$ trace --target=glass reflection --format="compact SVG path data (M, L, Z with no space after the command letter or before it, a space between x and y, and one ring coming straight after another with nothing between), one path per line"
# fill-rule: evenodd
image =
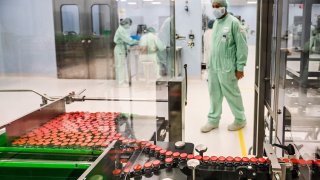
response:
M93 5L92 7L92 11L93 35L99 35L103 34L107 35L110 34L111 30L110 7L107 5Z
M79 10L77 5L63 5L61 8L62 26L62 30L65 35L72 35L79 34L80 30L79 15Z
M320 109L320 82L319 78L320 58L320 17L318 13L320 9L319 4L311 4L306 3L302 4L289 4L288 28L289 36L287 46L291 53L287 56L286 67L285 98L285 107L289 109L285 114L285 118L284 120L286 124L286 143L294 143L299 151L300 155L305 159L316 159L319 154L318 149L319 138L320 116L319 107ZM291 121L287 121L288 116ZM310 17L312 19L307 19L306 17ZM309 6L306 8L303 6ZM302 26L306 24L304 28Z

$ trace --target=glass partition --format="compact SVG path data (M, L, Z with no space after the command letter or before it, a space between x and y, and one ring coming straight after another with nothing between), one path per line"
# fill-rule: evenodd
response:
M314 160L319 158L319 139L320 115L319 111L320 105L320 93L319 95L320 81L319 79L320 75L319 69L320 57L317 51L317 37L319 25L317 21L320 7L317 1L284 1L282 9L284 16L277 19L282 18L282 27L281 41L280 58L276 66L279 66L279 99L278 103L283 122L279 122L282 129L278 129L278 137L282 137L279 134L283 133L283 145L293 144L296 149L297 158L301 158L305 160ZM311 163L306 167L300 167L301 176L306 179L310 178L312 165ZM281 108L282 104L284 108Z
M65 167L74 168L81 164L80 174L96 159L99 153L110 144L111 138L121 136L132 139L149 140L155 136L159 119L168 120L168 81L174 77L175 73L174 14L174 1L164 0L157 3L142 0L130 1L100 0L49 0L39 1L1 0L0 5L0 97L0 127L4 128L0 135L0 149L8 151L14 151L13 156L7 155L8 159L16 157L15 161L26 160L39 162L32 158L39 158L44 165L50 167L50 160L54 159ZM71 166L60 157L46 154L65 153L69 155L65 160L74 162ZM109 114L116 114L118 119L117 123L108 120ZM36 155L26 158L25 153L47 155L39 157ZM74 159L76 153L87 158ZM62 98L63 103L56 107L55 103ZM5 167L5 163L0 162L0 166ZM156 109L161 106L161 112ZM93 136L93 132L100 133ZM86 137L80 133L87 133ZM87 125L94 129L89 130ZM88 159L90 162L82 163ZM60 131L56 132L54 127ZM102 125L98 123L107 123Z

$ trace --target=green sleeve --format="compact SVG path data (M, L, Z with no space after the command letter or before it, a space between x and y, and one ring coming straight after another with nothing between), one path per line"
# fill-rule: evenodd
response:
M235 22L234 25L233 31L233 35L235 40L236 46L236 70L239 71L243 71L247 61L248 53L248 49L245 30L241 27L240 23Z
M122 29L120 33L119 31L119 38L124 42L130 45L133 45L138 43L137 41L131 38L127 32L123 29L123 31Z
M166 47L165 46L161 40L157 37L156 36L155 42L156 46L158 50L158 51L162 51L165 50Z

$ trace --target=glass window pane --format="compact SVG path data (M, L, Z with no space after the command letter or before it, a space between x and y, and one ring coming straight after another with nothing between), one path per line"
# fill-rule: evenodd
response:
M65 34L79 34L80 32L79 14L79 10L77 5L63 5L61 8L62 26L62 32Z
M110 7L107 5L93 5L92 8L91 12L92 18L92 28L93 26L92 33L95 35L99 35L106 34L104 35L110 34L111 30L111 24L110 11Z

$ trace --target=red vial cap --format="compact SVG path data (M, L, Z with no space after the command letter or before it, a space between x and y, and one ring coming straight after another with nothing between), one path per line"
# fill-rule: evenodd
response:
M258 161L260 163L265 163L266 161L266 159L264 158L259 158Z
M241 162L241 158L240 157L236 157L235 156L234 161L238 163Z
M194 158L200 161L202 160L202 156L198 155L197 154Z
M145 147L149 148L153 145L151 143L147 143L145 146Z
M178 152L174 152L172 156L175 158L178 158L180 155L180 153Z
M139 171L143 168L142 167L140 164L136 164L133 169L135 170L133 171Z
M247 157L243 157L242 160L242 162L249 162L249 158Z
M124 171L124 173L128 174L129 172L129 168L125 168Z
M158 146L154 145L151 145L150 148L152 150L156 150L154 149Z
M284 163L288 163L289 161L289 159L287 158L283 158L281 159Z
M165 161L166 164L171 164L173 161L173 159L171 158L166 158Z
M91 147L94 146L94 143L89 143L87 146Z
M301 165L306 165L306 161L303 159L299 159L298 163Z
M160 160L154 160L153 163L152 163L154 167L156 167L160 166L160 162L161 164Z
M257 163L258 161L258 159L254 157L252 157L251 159L250 157L250 162L253 163Z
M112 171L112 174L116 176L121 174L121 169L116 169Z
M194 157L194 155L192 154L190 154L188 155L187 156L188 159L193 159Z
M217 159L220 161L223 162L227 159L225 157L221 156Z
M210 161L217 161L218 159L218 157L216 156L211 156L210 159Z
M229 156L226 158L227 163L228 162L231 162L235 159L233 157Z
M141 144L141 146L144 146L148 143L146 141L142 141Z
M172 156L173 152L172 151L168 151L164 154L167 156Z
M188 153L181 153L180 156L181 159L186 159L188 155L186 154Z
M120 162L123 163L127 163L128 161L128 159L120 159Z
M293 164L298 164L299 162L297 159L293 158L290 160L292 163Z
M202 160L205 161L209 161L210 159L210 157L208 156L203 156Z
M148 162L144 164L144 168L146 169L150 169L152 165L152 163L150 162Z
M136 140L135 143L139 145L141 144L141 141L140 140Z
M319 160L315 160L314 163L318 166L320 166L320 160L318 159Z
M155 150L157 152L159 152L163 149L160 147L156 147Z
M305 162L309 165L312 165L314 163L313 160L308 160Z
M160 152L160 154L164 155L167 151L164 149L163 148Z

